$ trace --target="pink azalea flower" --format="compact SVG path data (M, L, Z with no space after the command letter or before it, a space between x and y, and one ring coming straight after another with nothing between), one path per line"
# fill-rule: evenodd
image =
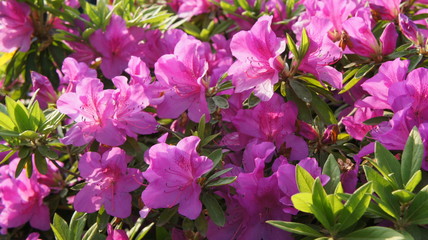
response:
M142 192L142 199L145 205L150 208L170 208L178 204L179 205L178 212L190 219L196 219L202 211L202 205L199 196L201 192L201 187L198 183L198 179L212 168L213 162L205 156L201 156L196 152L196 148L200 141L199 137L191 136L182 139L176 146L172 146L165 143L159 143L150 148L146 153L145 160L150 166L143 174L149 183L148 187Z
M31 42L31 37L34 31L33 27L33 23L30 17L31 9L27 4L22 2L18 2L14 0L8 0L4 1L0 1L0 52L11 52L19 48L20 51L25 52L29 50Z
M32 71L31 70L32 88L33 92L35 92L38 88L39 90L36 97L39 103L41 108L45 108L47 107L49 103L56 103L58 96L48 78L36 72Z
M15 170L18 163L19 159L14 159L10 164L0 167L0 228L10 228L19 227L29 221L32 227L45 231L50 229L50 219L48 207L43 203L43 199L51 192L48 186L39 183L35 174L29 179L24 172L17 178L15 178Z
M120 17L116 15L113 15L104 33L101 29L94 32L90 37L90 44L102 55L102 62L100 66L103 73L107 78L112 78L121 74L122 72L127 66L130 56L134 54L138 47L138 43L131 31L127 29L125 21Z
M130 85L139 85L143 87L145 95L147 96L151 105L155 105L159 104L164 100L163 93L168 89L161 85L158 80L152 81L149 68L146 65L144 61L143 61L138 57L132 56L128 64L128 68L124 69L130 76Z
M396 60L383 63L380 67L377 74L371 78L367 80L361 85L363 89L372 95L362 100L365 105L361 103L357 103L357 105L365 106L370 107L374 109L390 109L391 107L388 101L388 94L389 90L393 84L404 81L406 77L408 68L409 62L408 60L401 60L397 58Z
M382 19L387 20L395 20L398 15L399 15L400 11L400 6L401 0L370 0L368 1L370 4L370 8L376 13L374 14L378 16Z
M342 89L342 73L330 66L338 61L342 56L342 51L328 36L328 31L331 29L332 25L329 20L313 17L310 23L307 27L307 31L310 42L308 51L302 60L298 69L312 74L316 76L320 82L324 81L328 83L332 86L338 89Z
M352 17L343 23L343 27L347 34L349 38L347 45L351 51L361 56L372 58L376 60L381 60L382 56L388 55L394 51L396 43L398 37L398 33L396 32L394 23L389 23L385 28L378 42L371 30L371 24L369 24L367 20L359 17Z
M364 124L363 122L371 118L378 117L383 115L383 111L381 110L373 110L370 108L358 108L354 115L343 118L342 122L345 126L347 134L348 133L354 138L361 141L371 129L372 129L376 126L372 126Z
M148 113L142 110L149 105L149 101L142 86L138 85L128 85L126 77L121 76L111 79L117 88L113 95L115 105L114 116L114 125L126 133L126 135L131 137L136 138L138 133L145 135L155 133L158 124L154 117Z
M60 80L60 84L66 87L66 92L74 92L76 88L76 85L84 78L96 78L97 74L96 70L89 68L86 64L82 62L78 62L75 58L68 57L64 59L63 64L61 69Z
M107 226L107 236L106 240L127 240L129 239L125 231L120 229L115 229L111 226L110 222Z
M189 19L194 16L204 13L210 12L211 10L210 9L213 5L210 1L206 0L181 0L183 1L178 1L179 3L178 12L178 16L182 18Z
M71 92L61 95L57 103L58 110L63 113L68 115L73 120L77 122L67 133L65 138L61 139L64 144L72 144L77 146L81 146L87 144L95 138L98 142L112 146L118 146L124 143L126 138L114 125L112 119L114 112L114 106L112 102L113 92L112 90L103 90L103 85L98 78L84 78L76 87L76 92Z
M34 233L29 234L26 239L27 240L42 240L38 237L40 237L40 234L36 232L32 232Z
M130 168L126 168L131 158L126 155L125 151L119 148L112 148L101 155L95 152L87 152L80 158L79 165L80 174L85 180L87 184L76 196L74 200L75 211L91 213L99 210L102 205L104 205L106 212L110 215L121 218L127 218L131 213L131 196L130 192L136 190L142 183L142 178L141 173L138 169Z
M221 239L243 239L248 240L271 239L293 239L290 233L278 229L266 223L267 220L276 220L291 221L291 215L286 214L282 211L283 205L280 201L281 195L281 191L278 186L278 175L274 174L268 177L264 177L264 160L256 158L254 161L255 167L253 171L248 173L239 173L237 180L232 184L236 191L237 195L226 195L225 198L227 207L226 214L226 223L224 227L218 227L211 223L207 235L208 239L220 240Z
M285 49L285 40L281 38L277 38L275 34L270 27L272 22L272 16L262 16L253 26L250 31L243 31L239 32L233 36L230 46L233 55L238 59L229 69L229 73L232 77L232 81L235 88L235 92L239 93L249 89L254 89L254 94L263 101L269 100L273 95L273 85L279 81L279 73L284 69L284 63L280 60L279 56Z
M181 30L177 29L170 29L163 33L159 30L148 30L144 33L143 38L143 43L139 45L140 52L144 54L137 55L149 66L147 67L153 68L158 59L162 56L166 54L173 54L175 47L179 41L185 38L191 39L195 39L194 37L187 34Z
M161 57L155 65L155 74L160 83L171 90L166 92L164 101L158 105L157 110L158 116L162 118L176 118L186 110L188 110L189 119L197 123L204 113L208 122L210 118L210 115L206 99L205 92L209 85L205 80L205 76L208 70L208 63L205 57L206 51L206 47L201 41L190 39L182 39L176 46L173 54L168 54Z

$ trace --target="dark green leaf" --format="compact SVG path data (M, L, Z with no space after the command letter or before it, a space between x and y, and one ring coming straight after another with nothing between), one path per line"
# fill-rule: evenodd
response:
M20 160L16 168L15 174L15 178L18 178L28 161L32 162L31 161L31 156L27 156L26 158Z
M396 231L390 228L374 226L372 227L368 227L351 233L340 239L347 240L386 240L384 239L393 240L406 240L406 239L403 235Z
M428 200L427 202L428 196L428 185L427 185L418 193L417 193L407 211L405 215L405 219L406 219L408 223L415 224L428 224Z
M304 85L297 80L294 79L290 81L290 85L291 87L299 98L305 102L308 103L312 102L312 95L310 90Z
M107 226L108 222L110 218L110 216L105 210L103 206L98 212L97 218L96 223L97 221L98 230L104 230Z
M207 137L202 140L201 141L199 145L201 146L199 147L202 147L206 145L212 141L222 133L220 132L215 134L214 134Z
M302 235L313 237L323 237L323 235L319 232L307 225L300 223L294 222L276 221L270 220L272 221L267 221L267 223L286 231L297 234Z
M313 110L314 110L324 123L329 125L332 124L337 124L337 120L334 114L331 109L316 93L312 92L312 97L313 101L311 102L311 106Z
M354 77L358 79L360 79L367 75L375 66L374 64L369 64L365 65L359 69L356 73Z
M223 227L226 221L223 209L222 208L213 194L208 193L202 195L202 201L204 205L207 209L211 220L218 226Z
M403 183L407 184L410 179L416 172L416 171L420 170L423 158L424 152L424 146L420 135L418 130L415 126L411 132L408 138L402 155L401 162L401 174Z
M41 174L45 175L47 172L48 168L47 164L46 159L37 149L35 152L35 164L37 169Z
M380 168L385 172L394 180L396 185L399 186L403 186L401 176L401 167L398 161L393 154L386 149L383 145L378 142L376 142L375 147L375 157Z
M362 122L366 125L372 126L370 125L377 125L381 123L381 122L388 121L391 119L385 116L380 116L378 117L371 118Z
M234 177L229 177L221 178L215 181L211 182L208 185L207 183L207 187L214 187L226 185L233 183L237 178L237 176L232 176Z
M228 169L224 169L215 173L208 178L206 182L208 183L213 180L222 175L230 171L231 170L233 169L231 168L226 168Z
M324 187L328 193L333 193L336 188L336 187L340 181L340 174L341 172L338 164L335 158L332 154L330 154L323 168L322 173L329 176L330 178L329 182L324 186Z
M423 57L423 55L419 54L418 55L414 55L408 58L409 62L410 60L409 66L407 72L410 72L416 68L416 67L422 59Z
M178 209L177 207L172 207L174 208L168 208L164 209L159 217L159 219L155 225L159 227L162 226L168 223L171 218L176 214Z
M198 126L198 135L200 139L204 139L205 132L206 118L204 113L200 119Z
M213 161L213 168L215 168L221 161L223 156L222 153L222 149L216 149L216 150L210 153L207 157Z
M216 106L222 109L227 109L229 108L229 104L227 99L222 96L213 96L212 98Z

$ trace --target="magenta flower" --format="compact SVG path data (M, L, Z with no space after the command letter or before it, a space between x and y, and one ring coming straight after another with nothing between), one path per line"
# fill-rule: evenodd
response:
M121 76L113 78L112 80L117 88L113 94L113 97L115 105L113 120L116 127L126 133L126 135L131 137L136 138L138 133L145 135L155 133L158 124L154 117L148 113L142 110L149 105L149 101L142 86L136 85L128 85L126 77Z
M37 99L39 103L41 108L45 108L47 107L49 103L56 103L58 96L48 78L36 72L32 71L31 70L32 88L33 92L34 92L38 89L40 90L37 94L36 99Z
M369 107L376 109L390 109L391 107L388 101L388 94L389 90L393 84L404 81L406 77L408 68L409 62L408 60L401 60L397 58L396 60L383 63L380 67L377 74L371 78L367 80L361 85L364 90L372 95L362 100Z
M87 144L95 138L98 142L112 146L118 146L124 143L126 138L114 125L112 119L114 112L114 106L112 102L113 92L112 90L103 90L103 85L98 78L84 78L76 87L76 92L71 92L61 95L57 103L58 110L63 113L68 115L73 120L77 122L67 133L65 138L61 139L64 144L72 144L77 146L81 146Z
M235 34L232 39L230 46L233 55L238 59L229 69L229 73L232 77L232 82L235 87L235 91L239 93L249 89L254 89L254 94L263 101L269 100L273 95L273 85L279 81L279 74L285 66L279 56L286 49L285 40L281 38L277 38L271 28L272 16L264 16L259 19L249 31L242 31Z
M205 45L201 41L190 39L182 39L176 46L173 54L168 54L161 57L155 64L155 74L160 83L171 90L166 92L164 101L158 105L157 110L158 116L162 118L176 118L186 110L188 110L189 119L197 123L204 113L208 122L210 117L205 94L207 88L209 84L204 78L208 70L208 63L205 56L207 50Z
M91 213L99 210L102 205L104 205L106 212L110 215L121 218L127 218L131 213L131 196L130 192L136 190L142 183L142 178L141 173L138 169L130 168L126 168L131 158L126 155L125 151L119 148L112 148L101 155L95 152L87 152L80 158L79 165L80 174L85 180L87 184L76 196L74 200L75 211Z
M50 229L50 219L48 207L43 203L43 199L50 193L49 187L38 182L36 174L29 179L25 173L21 173L19 177L15 179L15 170L18 163L19 159L14 159L10 164L0 167L0 228L11 228L18 227L29 221L31 226L44 231Z
M125 231L120 229L115 229L111 226L110 222L107 226L107 236L106 240L129 240L129 239Z
M345 117L342 121L345 126L347 133L348 133L354 138L361 141L371 129L372 129L376 126L373 126L367 125L363 123L365 121L372 118L382 116L384 111L380 110L373 110L370 108L358 108L353 116L349 116Z
M371 24L365 19L358 17L352 17L343 23L343 27L347 34L349 38L347 45L351 51L359 55L377 60L381 59L382 57L391 53L394 51L398 35L395 29L394 23L389 23L385 28L378 42L371 30Z
M179 5L178 12L178 16L182 18L189 19L192 17L203 13L210 12L210 8L213 4L208 0L183 0Z
M196 219L202 211L202 205L199 196L201 192L201 187L198 183L198 178L209 171L213 166L213 162L205 156L201 156L196 152L196 148L200 141L199 137L192 136L182 139L176 146L172 146L165 143L159 143L150 148L146 153L145 160L150 166L143 174L149 183L148 187L144 190L141 197L145 205L150 208L170 208L178 204L179 205L178 212L190 219Z
M112 78L121 74L122 72L127 66L130 56L134 54L138 47L138 43L130 30L127 29L125 21L120 17L116 15L113 15L104 33L101 29L94 32L90 37L91 45L102 55L102 62L100 66L103 73L107 78Z
M400 12L400 6L401 0L369 0L370 7L375 13L375 15L385 20L395 20L399 14Z
M14 0L7 0L5 1L0 1L0 52L11 52L19 48L19 51L25 52L29 50L31 42L31 37L34 31L33 27L33 23L30 17L31 10L29 6L22 2L18 2Z
M73 58L69 57L68 57L64 59L63 64L61 69L60 80L60 84L64 86L66 88L65 92L74 92L76 88L76 85L84 78L96 78L97 74L96 70L89 68L85 63L81 62L79 62Z

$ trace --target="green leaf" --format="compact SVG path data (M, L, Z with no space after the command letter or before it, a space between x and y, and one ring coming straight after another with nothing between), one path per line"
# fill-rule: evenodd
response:
M312 200L313 204L312 207L312 211L314 215L317 219L326 229L330 231L333 229L335 220L333 210L327 198L327 194L324 189L319 178L317 178L314 183L313 188Z
M237 178L237 176L232 176L234 177L229 177L221 178L215 181L211 182L208 185L207 183L207 187L215 187L219 186L226 185L233 183Z
M337 120L332 110L331 109L325 101L320 98L316 93L312 92L312 99L311 106L313 110L314 110L324 123L329 125L333 124L337 124Z
M421 182L422 178L422 172L421 170L417 170L410 179L405 186L405 189L411 192L415 189L417 185Z
M10 151L0 162L0 164L6 163L5 162L9 159L10 159L11 156L16 153L16 150L12 150L12 148L10 148L7 150L5 150L2 148L1 152ZM5 145L0 145L0 146L4 146Z
M301 55L300 57L299 52L295 43L291 36L287 33L286 36L287 41L287 45L290 50L294 56L295 59L297 60L301 60Z
M397 186L403 186L402 180L401 177L401 167L398 161L393 154L386 149L383 145L376 141L375 146L375 157L380 168L390 176L394 181Z
M393 191L392 194L397 197L400 201L400 202L404 204L409 202L414 198L415 194L404 189L398 189L400 190Z
M30 120L32 125L32 128L37 131L38 129L46 119L45 118L45 114L44 116L43 112L39 106L39 103L36 101L29 109L30 116Z
M215 134L214 134L207 137L202 140L201 141L199 145L202 147L206 145L212 141L222 133L220 132Z
M231 170L233 169L231 168L226 168L228 169L224 169L215 173L212 175L207 179L207 183L208 183L218 177L230 171Z
M400 219L400 205L398 199L392 193L393 190L391 184L386 180L377 172L373 169L367 166L363 166L363 167L367 180L373 182L373 188L376 193L379 197L375 199L379 206L385 213L389 215L395 219Z
M152 223L142 229L141 231L135 239L136 240L142 240L144 238L154 225L153 221Z
M20 148L18 153L18 157L22 159L27 157L31 154L29 153L32 153L32 148L23 146L23 147Z
M306 54L309 48L310 44L309 38L307 34L307 32L305 28L303 28L301 37L301 41L299 54L303 59Z
M417 193L407 211L404 216L408 223L415 224L428 224L428 200L427 202L428 196L428 185L427 185L418 193Z
M251 11L251 7L247 0L235 0L240 7L247 11Z
M384 239L393 240L406 240L406 238L400 233L390 228L374 226L370 227L368 227L351 233L342 238L339 239L342 240L386 240Z
M377 125L385 121L389 121L390 119L389 117L385 116L381 116L377 117L371 118L362 122L366 125L372 126L373 125Z
M295 208L300 211L313 214L312 209L312 193L306 192L302 192L304 193L298 193L293 195L291 198L294 208Z
M418 55L414 55L409 57L408 60L410 61L409 66L407 72L410 72L416 68L416 67L422 59L423 57L423 55L419 54Z
M41 174L45 175L47 172L48 168L47 164L46 159L37 149L35 152L35 164L37 169Z
M31 157L30 155L25 158L20 160L16 168L15 174L15 178L18 178L28 161L32 162L31 161Z
M16 125L14 123L10 118L9 116L2 112L0 112L0 128L2 128L6 130L11 130L11 131L15 130Z
M6 130L0 130L0 136L3 137L18 137L21 135L18 132Z
M156 226L160 227L168 223L171 218L176 214L178 209L177 207L172 207L174 208L168 208L164 209L160 215L158 220L156 224Z
M297 80L294 79L290 81L289 80L291 88L293 89L297 96L298 97L303 101L307 103L313 102L312 101L312 94L310 90L304 85Z
M355 77L350 80L350 81L346 83L339 93L340 94L342 94L349 91L349 90L362 80L362 78L357 78Z
M360 79L367 75L375 66L374 64L367 64L365 65L358 70L355 75L354 78Z
M229 108L229 104L227 99L225 97L221 96L213 96L212 98L216 106L222 109L227 109Z
M37 148L40 153L45 157L53 160L57 160L59 158L58 154L47 146L46 145L42 145Z
M300 192L306 192L310 193L312 192L312 188L314 184L315 180L314 179L310 174L310 173L305 170L304 168L299 165L296 165L296 181L298 188Z
M39 136L40 135L36 132L31 130L26 130L22 132L18 135L22 138L31 139L29 140L34 140L38 138Z
M40 132L45 133L47 133L51 131L56 129L58 125L62 120L65 116L65 115L61 113L57 110L50 112L46 112L45 110L46 120L39 129L40 129Z
M200 119L198 126L198 135L200 139L204 139L205 132L206 120L205 114L204 113Z
M327 196L327 200L333 211L334 218L337 219L337 216L339 216L344 208L344 206L343 204L337 195L331 194Z
M344 230L351 226L355 223L362 217L369 205L371 200L372 187L372 183L368 182L359 188L355 191L344 205L344 209L338 220L341 224L338 231Z
M213 170L222 160L223 155L222 153L222 149L216 149L216 150L210 153L207 157L213 161Z
M202 201L204 205L207 209L211 220L218 226L223 227L226 221L226 220L223 209L222 208L213 194L208 193L202 195Z
M96 229L100 230L104 230L107 226L108 222L110 218L110 216L105 210L104 205L98 212L97 218L96 220L98 228Z
M29 115L28 111L22 103L22 102L18 101L16 102L12 99L10 97L6 96L5 101L6 101L6 105L10 118L17 127L18 125L18 130L22 132L22 131L29 130L33 130L31 126L31 124L29 120Z
M55 213L53 220L53 224L51 224L52 230L54 231L55 237L58 240L68 240L69 233L69 229L66 221L57 214Z
M293 233L301 235L303 235L311 237L324 237L321 233L309 226L301 223L293 222L278 221L270 220L271 221L267 221L267 223L272 225L283 230Z
M324 187L328 193L333 193L340 181L340 176L341 172L338 164L335 158L332 154L330 154L327 159L327 160L324 165L322 172L322 174L328 175L330 178L329 182L324 186Z
M411 177L421 168L424 151L424 146L420 135L418 130L415 126L410 133L408 138L402 155L401 162L401 174L403 183L407 184Z
M80 240L86 223L87 215L86 213L79 212L75 211L72 216L71 221L70 219L69 234L68 239L73 240Z

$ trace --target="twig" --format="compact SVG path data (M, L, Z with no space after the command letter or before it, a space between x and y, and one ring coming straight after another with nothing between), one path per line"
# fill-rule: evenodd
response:
M64 172L72 175L76 177L80 177L80 175L75 173L60 166L57 162L53 160L54 161L51 161L58 169Z

